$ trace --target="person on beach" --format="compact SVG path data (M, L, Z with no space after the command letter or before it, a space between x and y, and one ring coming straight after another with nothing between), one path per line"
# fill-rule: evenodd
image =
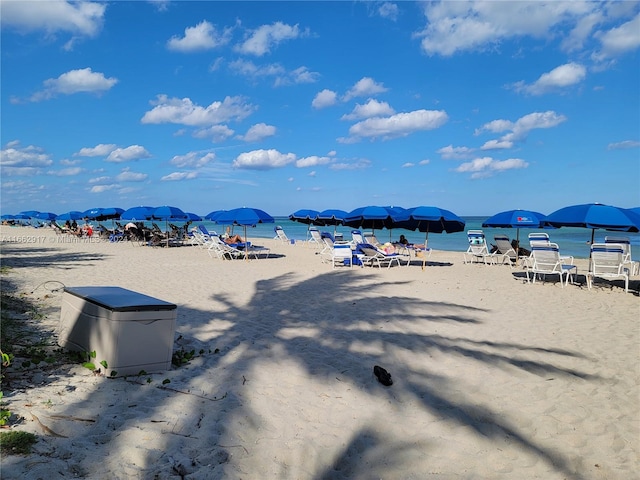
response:
M231 236L227 236L222 240L227 244L234 244L243 243L244 241L241 236L240 236L236 234Z
M406 235L401 234L399 239L398 243L402 245L409 245L409 243L405 236Z

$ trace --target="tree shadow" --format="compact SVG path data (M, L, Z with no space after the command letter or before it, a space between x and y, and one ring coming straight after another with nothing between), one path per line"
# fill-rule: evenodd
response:
M494 369L515 369L535 375L572 378L590 382L600 381L597 376L555 365L557 356L584 358L580 353L533 345L475 341L438 334L407 334L392 327L396 324L440 323L479 326L485 309L455 303L432 302L406 296L383 296L379 291L390 282L352 274L347 271L334 271L301 281L291 274L256 282L254 295L248 305L235 304L233 295L211 294L211 308L205 311L179 304L176 348L201 352L188 364L164 374L171 383L159 385L158 375L114 379L86 384L85 398L64 406L62 416L78 418L91 412L95 421L91 431L52 420L51 430L69 428L69 439L48 437L38 451L52 461L59 459L56 469L65 466L76 434L89 435L96 447L90 454L75 451L71 474L106 475L112 467L108 462L96 463L95 458L114 458L113 462L131 463L131 431L158 421L166 425L166 439L163 451L143 451L144 466L130 472L150 478L166 476L170 473L184 476L208 464L212 479L240 473L235 470L250 453L251 445L242 443L243 434L235 430L239 423L248 431L266 428L260 413L245 397L242 388L253 383L255 369L269 362L290 364L321 383L336 380L358 386L363 395L407 395L445 421L470 428L479 436L492 439L508 435L523 449L572 479L580 478L570 469L568 459L524 434L490 408L449 399L437 381L419 382L411 379L425 375L421 368L404 366L403 381L380 393L380 386L371 381L371 370L374 364L384 364L390 350L401 349L410 355L428 352L464 358ZM373 474L381 458L403 458L395 454L410 447L389 441L364 428L354 431L352 438L333 463L314 473L315 479L333 478L337 471L345 478ZM545 362L526 359L519 355L528 350L547 356ZM409 282L394 282L399 291ZM6 466L9 475L20 463ZM250 477L261 472L243 472ZM63 257L63 265L71 260Z

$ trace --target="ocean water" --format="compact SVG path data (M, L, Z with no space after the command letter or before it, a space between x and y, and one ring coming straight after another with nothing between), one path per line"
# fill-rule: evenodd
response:
M520 229L519 234L521 246L529 248L528 234L532 232L544 232L549 234L551 241L558 244L562 255L570 255L576 258L589 258L592 229L563 227L556 229ZM492 243L493 236L497 234L508 235L511 240L516 238L516 229L481 228L482 223L489 217L462 217L466 223L464 232L438 234L430 233L428 237L428 246L436 250L465 252L468 247L466 230L481 229L485 233L488 243ZM301 240L308 238L308 225L292 221L285 217L275 217L275 224L259 224L254 227L247 227L247 235L248 239L271 238L275 237L274 227L279 224L290 239ZM383 229L374 231L379 241L396 241L402 233L412 243L424 243L425 239L424 233L400 229L387 230ZM632 256L635 261L640 260L640 233L613 232L595 229L595 242L604 242L604 236L622 235L629 237L632 245ZM224 233L226 226L207 221L193 223L202 223L209 231L213 230L219 233ZM342 233L345 239L350 239L352 227L336 226L335 231ZM316 227L321 231L334 233L334 226ZM233 232L244 236L243 227L235 226Z

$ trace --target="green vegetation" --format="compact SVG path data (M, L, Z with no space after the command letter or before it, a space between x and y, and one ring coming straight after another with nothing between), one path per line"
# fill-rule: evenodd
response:
M28 432L16 431L0 432L0 452L4 455L9 455L14 454L25 455L31 453L31 446L37 442L37 436Z

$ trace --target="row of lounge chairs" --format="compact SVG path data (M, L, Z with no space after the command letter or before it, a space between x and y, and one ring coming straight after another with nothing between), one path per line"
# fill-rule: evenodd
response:
M548 275L559 276L561 286L566 286L577 274L577 268L574 264L574 258L570 256L562 256L558 245L550 241L548 234L544 233L529 233L529 242L531 249L529 255L520 255L509 241L508 237L501 235L493 237L496 242L495 251L489 251L484 233L480 230L468 230L469 247L464 254L464 263L482 262L486 264L503 264L507 262L514 266L520 261L527 273L527 281L534 284L537 278L544 278ZM640 273L640 262L634 262L631 257L631 247L629 238L620 236L607 236L604 243L595 243L591 245L589 264L589 270L586 275L588 289L592 288L595 278L620 279L624 281L625 291L628 291L629 277Z
M191 230L191 243L201 248L206 250L210 257L214 258L231 260L235 259L260 258L260 257L267 258L270 256L270 249L266 247L255 245L250 242L228 244L215 232L209 232L204 225L199 225Z

